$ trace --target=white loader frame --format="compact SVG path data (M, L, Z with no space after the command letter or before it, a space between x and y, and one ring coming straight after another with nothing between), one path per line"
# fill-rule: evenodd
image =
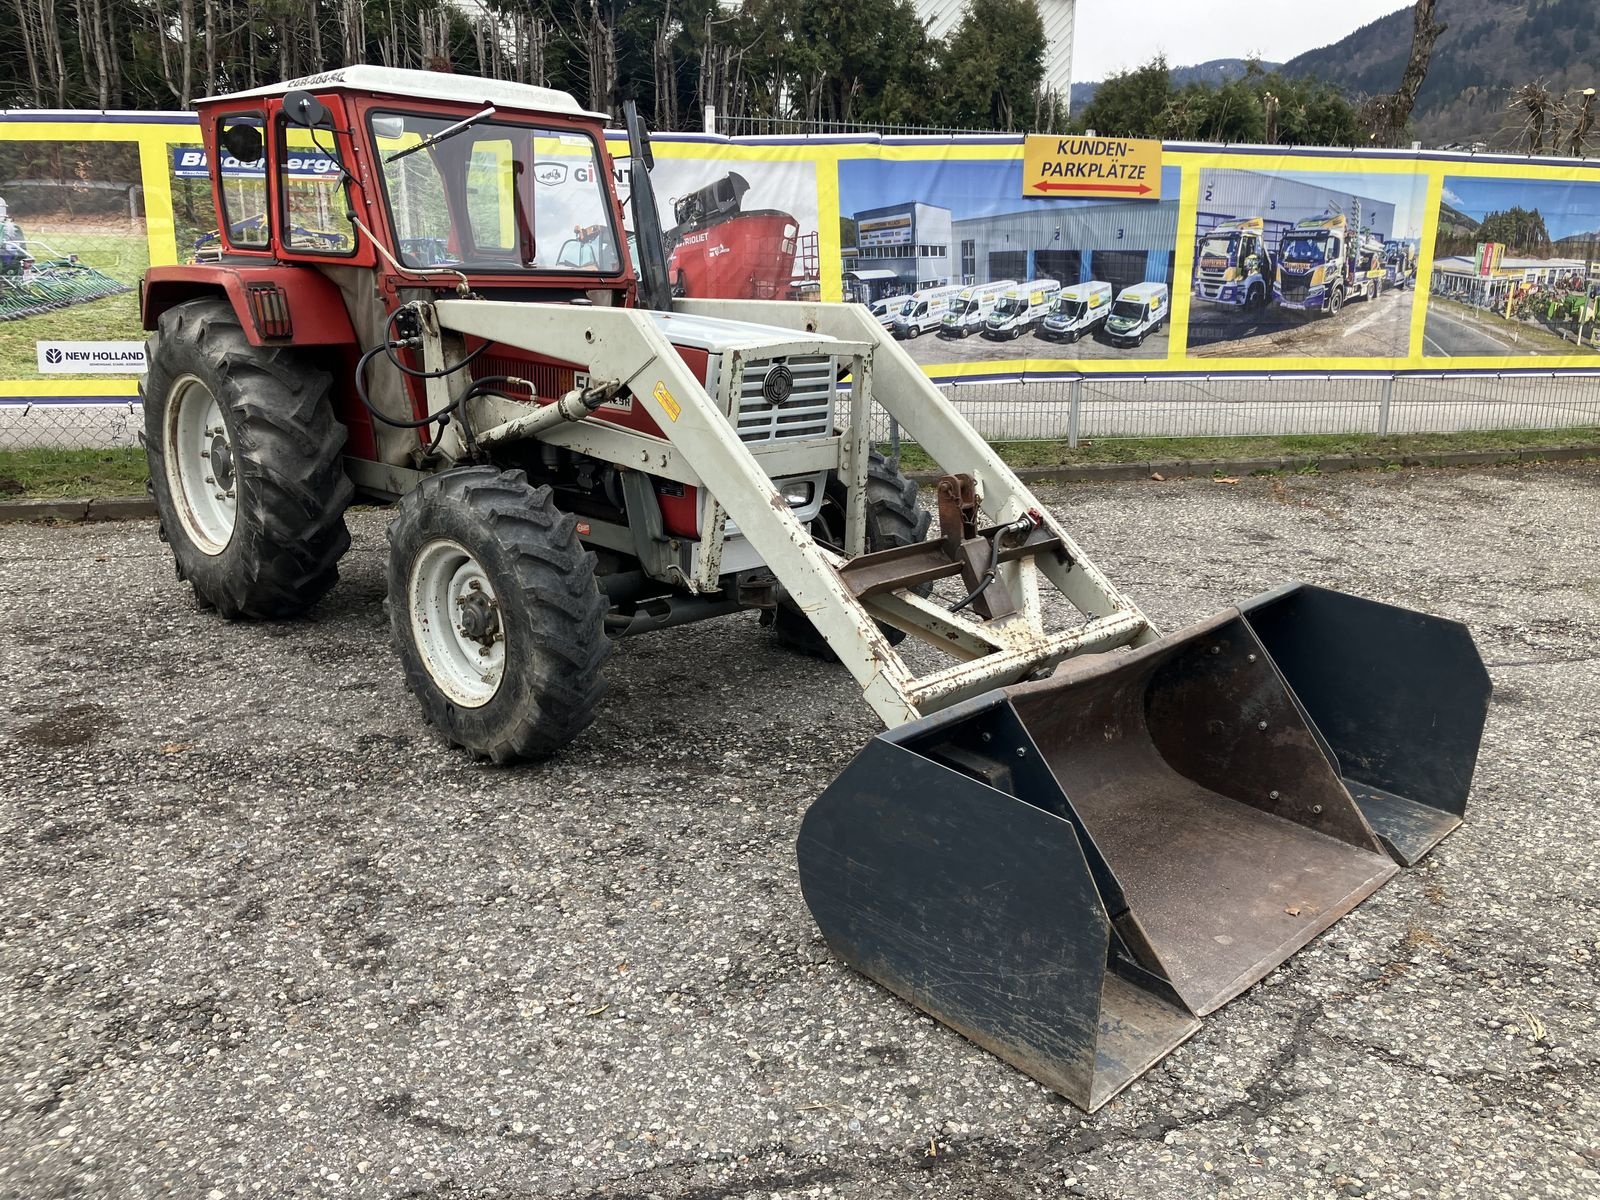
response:
M437 327L588 366L592 381L627 389L652 415L666 436L656 438L568 412L565 420L553 414L530 430L528 407L486 396L473 401L474 423L485 441L504 440L508 427L614 464L706 489L710 495L694 577L677 580L692 592L717 592L725 513L850 672L879 717L891 728L993 688L1018 681L1069 656L1150 642L1157 634L1143 613L1098 571L1064 530L868 312L860 305L785 302L685 300L675 302L674 312L794 329L795 339L731 354L734 383L718 390L737 406L739 363L745 358L821 353L852 359L850 428L832 437L748 445L739 439L733 422L678 355L650 312L636 309L482 300L442 300L433 304ZM848 565L864 549L871 404L875 400L946 471L971 475L983 516L1001 526L1038 513L1039 527L1000 556L995 572L1017 609L993 620L949 610L904 586L868 588L852 580ZM819 545L772 484L774 476L835 469L848 484L845 556ZM927 675L916 675L880 630L879 621L947 651L957 662ZM1063 594L1083 619L1070 628L1047 630L1040 593L1041 577Z

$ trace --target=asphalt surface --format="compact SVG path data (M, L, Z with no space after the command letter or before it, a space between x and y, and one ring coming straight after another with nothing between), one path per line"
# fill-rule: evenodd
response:
M1424 353L1427 357L1487 356L1495 357L1537 355L1542 352L1537 345L1515 343L1513 339L1515 331L1502 321L1497 327L1442 310L1442 305L1430 305L1425 322Z
M193 607L150 523L5 529L0 555L0 1197L406 1196L463 1200L788 1197L1590 1197L1600 1194L1600 850L1600 469L1526 468L1044 488L1103 568L1170 629L1285 579L1305 578L1463 619L1472 627L1497 687L1467 824L1091 1118L834 961L816 934L796 886L792 843L804 808L875 727L839 668L783 653L748 616L623 642L611 660L612 693L590 735L551 765L499 770L465 762L423 728L389 652L382 602L383 514L358 513L341 584L310 621L229 625Z
M1291 357L1405 357L1408 352L1410 325L1415 292L1409 288L1402 290L1386 289L1377 299L1348 301L1334 317L1303 314L1272 305L1252 313L1195 299L1191 304L1188 331L1189 355L1196 358Z
M945 338L931 332L901 343L920 366L1027 360L1118 361L1163 360L1167 357L1171 322L1165 322L1139 346L1117 347L1097 332L1070 343L1042 338L1032 331L1012 340L994 341L975 333L963 338Z

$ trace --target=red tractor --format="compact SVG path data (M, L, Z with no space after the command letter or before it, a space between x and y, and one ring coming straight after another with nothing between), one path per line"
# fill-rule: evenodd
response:
M407 681L426 718L449 742L499 762L549 754L583 733L596 711L612 639L753 608L789 643L840 660L888 727L816 801L799 830L800 881L808 903L837 954L1089 1109L1097 1106L1197 1028L1197 1018L1247 987L1460 823L1487 702L1487 676L1461 626L1320 589L1291 585L1166 638L1101 572L862 305L674 299L649 181L650 145L630 106L631 200L641 262L630 262L603 121L558 91L451 75L354 67L201 103L200 120L216 195L218 243L199 264L151 268L141 290L150 366L142 390L151 481L163 534L198 601L231 618L284 618L306 611L335 585L351 500L394 504L387 572L391 627ZM874 404L950 472L937 485L938 538L912 484L872 448ZM908 660L896 647L909 635L931 652Z

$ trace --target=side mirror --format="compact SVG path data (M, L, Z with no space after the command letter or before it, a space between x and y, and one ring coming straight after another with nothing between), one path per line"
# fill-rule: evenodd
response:
M282 103L282 111L287 120L307 128L314 128L332 125L328 108L308 92L297 90L286 94Z
M253 164L261 161L264 150L264 141L260 128L254 125L237 123L228 126L222 131L220 142L229 155L242 164Z
M401 116L382 116L371 118L371 127L374 137L387 140L396 140L405 134L405 118Z

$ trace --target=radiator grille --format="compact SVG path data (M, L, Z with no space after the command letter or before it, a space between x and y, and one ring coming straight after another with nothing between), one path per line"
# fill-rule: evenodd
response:
M823 355L804 356L797 355L784 358L749 360L744 365L737 418L738 433L743 442L763 442L783 438L821 437L831 434L836 386L833 358ZM762 390L768 372L776 362L785 364L793 377L789 399L780 405L770 405Z

